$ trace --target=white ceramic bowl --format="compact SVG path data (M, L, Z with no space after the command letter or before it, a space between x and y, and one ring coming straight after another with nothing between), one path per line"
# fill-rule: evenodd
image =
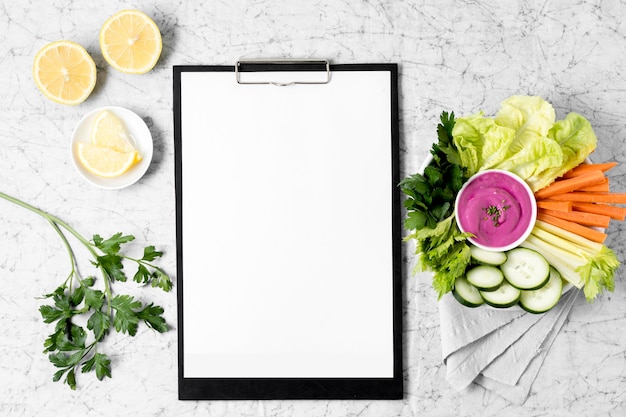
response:
M455 202L455 216L458 227L463 232L469 232L477 235L467 239L476 246L490 251L507 251L520 245L530 234L534 227L537 214L537 207L533 192L523 179L508 171L494 169L482 171L472 176L463 186L457 195ZM501 224L493 217L487 213L487 205L495 206L496 204L506 221ZM478 193L483 199L479 199L470 193ZM474 220L476 224L468 225Z
M151 133L144 121L135 113L128 109L122 107L112 106L97 108L85 115L78 123L73 132L70 143L70 153L73 164L80 176L88 182L101 188L108 189L119 189L130 186L139 180L146 172L151 162L153 154L153 142ZM92 125L97 115L104 110L108 110L121 119L141 156L143 159L126 172L118 177L106 178L95 175L84 168L78 159L76 152L77 142L89 142Z

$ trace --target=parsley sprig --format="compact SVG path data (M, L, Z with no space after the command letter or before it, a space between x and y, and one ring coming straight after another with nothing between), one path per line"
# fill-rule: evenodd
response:
M408 213L405 223L406 230L419 230L425 227L433 230L438 222L442 221L451 215L454 209L454 201L458 192L467 178L459 163L458 153L452 141L452 132L455 122L454 113L443 112L440 117L440 123L437 127L438 142L432 145L431 153L433 157L432 162L425 168L423 173L417 173L402 180L399 184L403 192L407 197L404 203Z
M501 217L503 216L504 212L510 208L510 205L505 205L505 201L503 200L501 205L489 205L488 207L484 207L483 210L486 214L485 221L490 219L494 226L495 227L499 227L501 223L500 222Z
M0 192L0 197L29 210L46 219L59 236L67 250L70 262L70 272L65 280L52 292L42 297L50 303L41 306L39 311L45 323L54 324L54 332L44 340L44 350L50 361L58 370L54 373L53 381L63 380L72 390L77 388L76 377L78 373L95 372L98 381L111 376L111 361L102 348L102 342L112 329L119 333L135 336L141 323L160 333L168 331L169 327L163 316L164 309L151 302L145 303L130 295L113 293L113 283L127 281L124 264L133 264L137 268L132 278L137 283L160 288L166 292L172 289L172 281L168 274L153 262L164 254L152 246L146 246L141 257L131 257L122 252L122 245L134 240L134 236L117 233L106 239L95 233L90 241L61 219L7 194ZM94 275L83 277L78 271L77 257L65 233L75 237L89 253L91 263L98 272L101 283L99 288L95 286L98 278Z
M432 145L431 152L433 158L422 174L417 173L400 182L401 189L407 198L404 202L407 212L404 227L411 232L405 240L414 239L416 242L416 252L419 256L414 272L433 271L432 285L440 298L453 289L456 278L463 275L470 262L470 248L465 240L472 235L460 231L454 218L454 204L456 196L468 177L460 162L459 152L455 145L452 132L455 125L454 113L442 112L437 129L438 142Z

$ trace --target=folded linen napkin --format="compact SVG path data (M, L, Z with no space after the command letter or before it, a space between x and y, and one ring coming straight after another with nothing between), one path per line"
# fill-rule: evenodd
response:
M512 402L520 404L524 402L551 345L566 319L576 297L580 291L574 288L563 295L559 303L549 312L542 314L534 314L528 313L519 308L499 310L486 306L471 309L461 305L449 293L439 301L443 360L447 368L446 380L459 392L474 382Z

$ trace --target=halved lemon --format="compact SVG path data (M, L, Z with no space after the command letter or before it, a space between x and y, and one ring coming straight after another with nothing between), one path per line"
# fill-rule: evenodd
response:
M85 169L98 176L107 178L120 176L126 172L136 163L141 159L137 151L125 152L120 152L109 148L98 146L88 143L81 142L77 144L76 154L79 160Z
M135 149L132 139L129 135L125 126L121 119L117 117L114 113L108 110L102 110L96 117L93 123L91 131L91 143L94 145L109 148L119 152L133 152Z
M162 48L162 38L158 27L154 21L144 13L138 10L122 10L106 20L101 29L99 38L102 54L106 61L117 70L127 73L138 74L147 73L155 66L160 56Z
M45 46L36 54L33 67L33 78L40 91L47 97L56 102L67 105L76 105L86 100L95 87L97 73L95 63L84 47L77 43L66 40L53 42Z

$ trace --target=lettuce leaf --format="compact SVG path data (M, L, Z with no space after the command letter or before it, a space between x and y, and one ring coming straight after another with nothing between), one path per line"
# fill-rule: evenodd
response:
M476 174L480 170L491 168L504 160L515 137L515 131L507 127L500 126L496 124L494 119L483 117L483 113L481 112L474 115L457 119L453 131L453 137L455 145L458 150L459 164L465 168L469 176Z
M495 122L500 125L515 130L515 137L507 152L507 158L493 168L506 170L516 174L527 182L533 191L536 191L534 184L535 179L548 169L560 166L563 161L563 153L558 143L547 136L555 121L555 111L551 104L540 97L534 96L512 96L503 101L500 110L496 113Z
M571 168L581 163L595 148L597 140L589 122L579 114L571 113L563 120L556 121L555 111L551 104L537 96L524 96L516 95L508 98L502 102L501 107L494 118L484 117L482 112L470 116L457 118L453 131L453 139L459 153L460 164L471 175L485 169L502 169L514 173L527 182L532 190L536 191L548 185Z
M515 130L515 138L509 149L509 154L515 154L521 151L530 143L536 140L547 136L548 132L555 122L556 117L554 109L552 105L540 97L534 96L510 96L501 103L501 107L497 113L494 120L499 125Z
M557 121L552 127L548 133L549 137L559 144L563 153L563 161L561 165L550 169L540 174L537 178L533 178L532 180L537 190L543 188L548 185L571 169L583 162L591 153L595 148L597 144L597 138L593 130L590 122L581 115L576 113L569 113L565 119Z

